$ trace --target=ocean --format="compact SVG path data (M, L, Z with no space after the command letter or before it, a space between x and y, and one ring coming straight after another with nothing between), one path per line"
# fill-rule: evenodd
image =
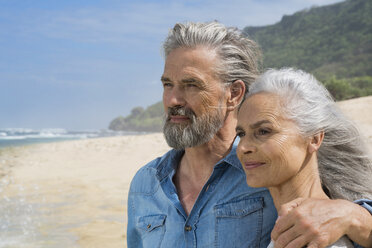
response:
M140 134L137 132L113 131L105 129L95 130L91 130L73 131L57 128L41 129L15 128L0 128L0 148L6 147L27 145L32 144L53 142L82 139L95 138L102 137L119 136L135 134Z
M70 206L74 204L73 196L71 202L47 202L44 196L40 195L38 183L30 186L33 188L32 195L26 195L24 191L24 185L20 182L15 182L12 173L3 172L1 167L5 160L0 160L0 248L29 248L37 247L60 248L64 247L75 248L79 247L77 241L77 237L67 230L75 227L73 223L79 223L86 220L77 220L71 221L67 217L61 220L50 217L54 215L56 210L62 205ZM107 130L95 130L71 131L64 129L42 129L38 130L23 128L2 128L0 131L0 149L8 147L70 140L87 139L93 138L141 134L137 132L118 132ZM11 183L16 192L13 196L8 196L3 192ZM39 199L37 201L29 199Z

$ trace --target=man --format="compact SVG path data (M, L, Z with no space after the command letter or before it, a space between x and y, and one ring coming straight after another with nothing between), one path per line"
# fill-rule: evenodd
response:
M268 191L263 188L254 189L247 186L244 172L237 158L234 143L237 118L237 109L245 94L249 85L258 74L259 51L253 41L242 36L238 30L225 27L218 23L199 23L177 24L170 32L164 44L165 60L164 72L161 79L164 87L163 100L166 116L164 135L168 144L175 149L154 160L139 170L132 181L128 199L128 226L127 235L128 247L267 247L277 215ZM297 201L284 206L273 233L276 247L324 247L340 238L344 234L363 245L372 245L371 229L372 217L368 211L356 204L344 201L314 200L307 202Z

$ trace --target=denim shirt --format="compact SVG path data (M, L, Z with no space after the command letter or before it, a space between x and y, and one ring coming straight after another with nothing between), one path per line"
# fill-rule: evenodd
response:
M175 186L172 179L183 155L184 151L171 150L163 156L152 161L138 171L131 183L128 200L128 215L127 238L128 248L155 247L177 248L188 247L227 247L231 248L254 247L267 247L270 242L270 234L277 217L277 213L268 190L264 188L252 188L247 186L245 174L236 155L236 147L234 147L230 154L216 164L212 174L200 193L189 215L186 214L179 200Z

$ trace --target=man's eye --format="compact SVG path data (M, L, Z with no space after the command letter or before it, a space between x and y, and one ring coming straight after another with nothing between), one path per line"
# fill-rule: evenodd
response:
M192 88L197 87L197 85L192 83L188 83L184 86L187 88Z
M171 87L173 85L170 83L163 83L163 87L166 88L167 87Z
M266 129L259 129L258 131L258 135L266 135L270 133L270 130Z

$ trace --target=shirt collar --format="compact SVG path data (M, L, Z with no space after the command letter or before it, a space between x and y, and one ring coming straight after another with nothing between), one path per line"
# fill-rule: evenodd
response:
M184 153L184 150L178 150L172 149L164 155L161 159L157 168L157 174L156 174L159 181L163 180L165 177L169 176L169 174L175 171ZM223 166L230 165L235 168L239 170L243 171L241 164L236 154L236 144L234 143L230 152L227 156L219 161L215 166L215 167L219 166Z
M231 165L235 168L244 172L244 171L238 158L236 152L236 148L237 148L235 144L234 144L231 151L230 152L226 157L221 160Z

